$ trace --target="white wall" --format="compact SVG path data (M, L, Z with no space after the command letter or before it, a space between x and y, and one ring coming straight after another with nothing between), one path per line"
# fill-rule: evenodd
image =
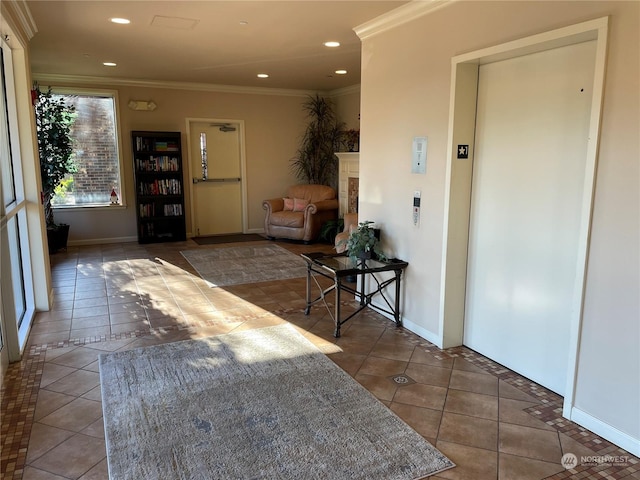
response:
M575 407L585 414L583 423L592 422L588 427L605 434L598 422L609 428L616 439L640 439L640 394L639 267L640 227L639 122L638 71L640 2L456 2L399 26L382 31L363 40L361 96L361 132L360 217L378 222L382 228L385 249L410 263L406 276L403 313L406 326L429 340L438 341L441 335L438 320L440 306L443 241L445 180L451 70L451 58L457 55L603 16L611 16L609 51L594 209L576 390ZM428 136L427 175L412 174L410 168L412 140L414 136ZM411 220L411 202L414 190L422 190L422 214L419 228L414 227Z
M334 104L336 114L340 121L344 122L346 129L360 129L360 87L359 86L351 87L330 92L330 97Z

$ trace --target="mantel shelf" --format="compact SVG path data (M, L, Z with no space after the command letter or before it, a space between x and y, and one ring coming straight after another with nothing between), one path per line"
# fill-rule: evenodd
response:
M339 157L337 158L350 159L355 159L359 158L359 153L361 152L335 152L335 155Z

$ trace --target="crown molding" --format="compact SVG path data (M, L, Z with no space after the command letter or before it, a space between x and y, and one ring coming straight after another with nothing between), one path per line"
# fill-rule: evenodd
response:
M90 76L81 76L58 74L48 74L32 73L33 79L44 85L52 84L71 84L132 87L155 88L226 93L284 96L291 96L304 97L310 95L321 94L326 93L309 90L283 89L260 87L252 87L198 83L143 80Z
M433 12L439 9L450 5L459 0L412 0L412 1L389 12L375 18L358 26L353 29L360 39L364 40L373 36L404 24L417 18Z
M7 13L7 17L11 19L13 24L13 28L19 30L12 33L22 38L24 46L34 37L38 30L29 8L25 0L5 0L0 3L1 10ZM2 31L1 34L7 34L7 32Z
M356 84L348 87L344 87L339 89L335 89L330 91L326 93L326 96L331 97L337 97L354 93L359 93L360 91L360 84Z

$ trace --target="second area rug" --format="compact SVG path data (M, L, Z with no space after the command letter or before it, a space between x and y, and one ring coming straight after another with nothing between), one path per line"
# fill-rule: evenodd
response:
M199 274L204 279L212 286L225 286L302 277L306 276L307 269L305 261L300 257L277 245L257 245L220 248L186 250L180 252Z

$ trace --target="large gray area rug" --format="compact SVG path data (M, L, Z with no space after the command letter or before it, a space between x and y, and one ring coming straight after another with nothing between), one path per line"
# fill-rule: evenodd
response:
M236 479L410 480L423 478L455 465L322 353L289 324L100 355L99 359L109 474L111 480Z
M212 286L226 286L302 277L306 275L307 270L306 263L302 258L277 245L254 245L233 247L209 249L186 250L180 252L199 274L204 279Z

